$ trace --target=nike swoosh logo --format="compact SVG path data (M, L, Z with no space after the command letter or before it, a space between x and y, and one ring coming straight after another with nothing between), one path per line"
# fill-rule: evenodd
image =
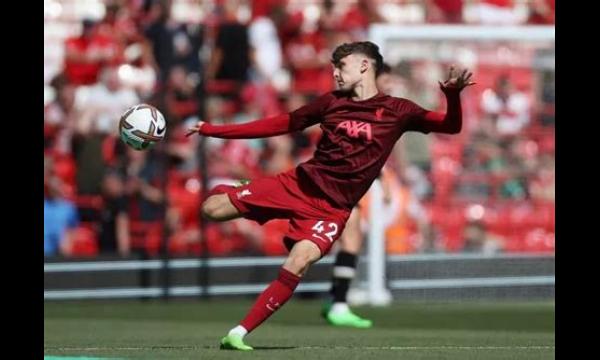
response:
M315 234L312 234L312 236L317 238L325 242L326 242L326 240L319 236Z
M273 307L271 307L271 304L267 303L266 305L267 309L268 309L273 312L281 305L278 303L273 304Z
M165 131L166 127L165 125L162 129L160 128L157 129L157 134L160 135Z

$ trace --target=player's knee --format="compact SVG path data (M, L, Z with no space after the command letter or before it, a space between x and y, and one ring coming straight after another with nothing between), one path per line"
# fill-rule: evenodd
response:
M312 263L316 261L310 254L306 253L298 253L290 256L286 262L285 267L290 271L298 276L302 276L308 269Z
M212 195L207 198L204 202L202 206L202 214L208 219L214 221L220 221L221 217L222 200L220 199L218 195Z

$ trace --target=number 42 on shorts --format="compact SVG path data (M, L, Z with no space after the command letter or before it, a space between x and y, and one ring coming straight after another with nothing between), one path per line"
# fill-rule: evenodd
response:
M327 225L329 230L331 230L329 232L325 232L324 235L328 238L330 242L333 242L333 237L337 234L338 230L338 226L336 223L330 222ZM324 240L320 235L321 234L325 231L325 227L323 226L324 222L325 221L319 221L311 228L317 233L313 233L313 236L318 238Z

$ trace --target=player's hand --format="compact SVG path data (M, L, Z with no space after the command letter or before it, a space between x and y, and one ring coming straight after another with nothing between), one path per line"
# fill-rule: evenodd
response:
M198 121L196 125L190 128L188 128L188 130L186 134L186 137L188 137L193 134L196 133L200 133L200 131L201 127L206 123L203 121Z
M438 81L441 90L446 94L453 92L457 93L461 91L466 87L477 83L470 81L472 73L465 69L459 75L455 74L455 70L454 66L451 66L449 71L448 78L443 82Z

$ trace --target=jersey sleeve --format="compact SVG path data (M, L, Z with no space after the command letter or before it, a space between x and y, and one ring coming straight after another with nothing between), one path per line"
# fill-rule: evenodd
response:
M429 133L430 131L427 122L427 115L430 111L423 108L417 104L409 100L405 99L399 99L396 104L396 107L399 117L406 117L407 120L405 130L408 131L415 131L425 133Z
M458 133L462 127L462 115L460 103L460 99L458 94L447 96L448 105L448 109L446 113L435 112L424 109L410 100L402 99L398 106L399 116L406 116L407 120L405 127L405 131L415 131L427 134L431 132L454 134Z
M323 95L306 105L301 107L290 113L290 131L296 131L301 130L318 123L322 122L324 117L325 112L335 97L332 93L328 93Z

